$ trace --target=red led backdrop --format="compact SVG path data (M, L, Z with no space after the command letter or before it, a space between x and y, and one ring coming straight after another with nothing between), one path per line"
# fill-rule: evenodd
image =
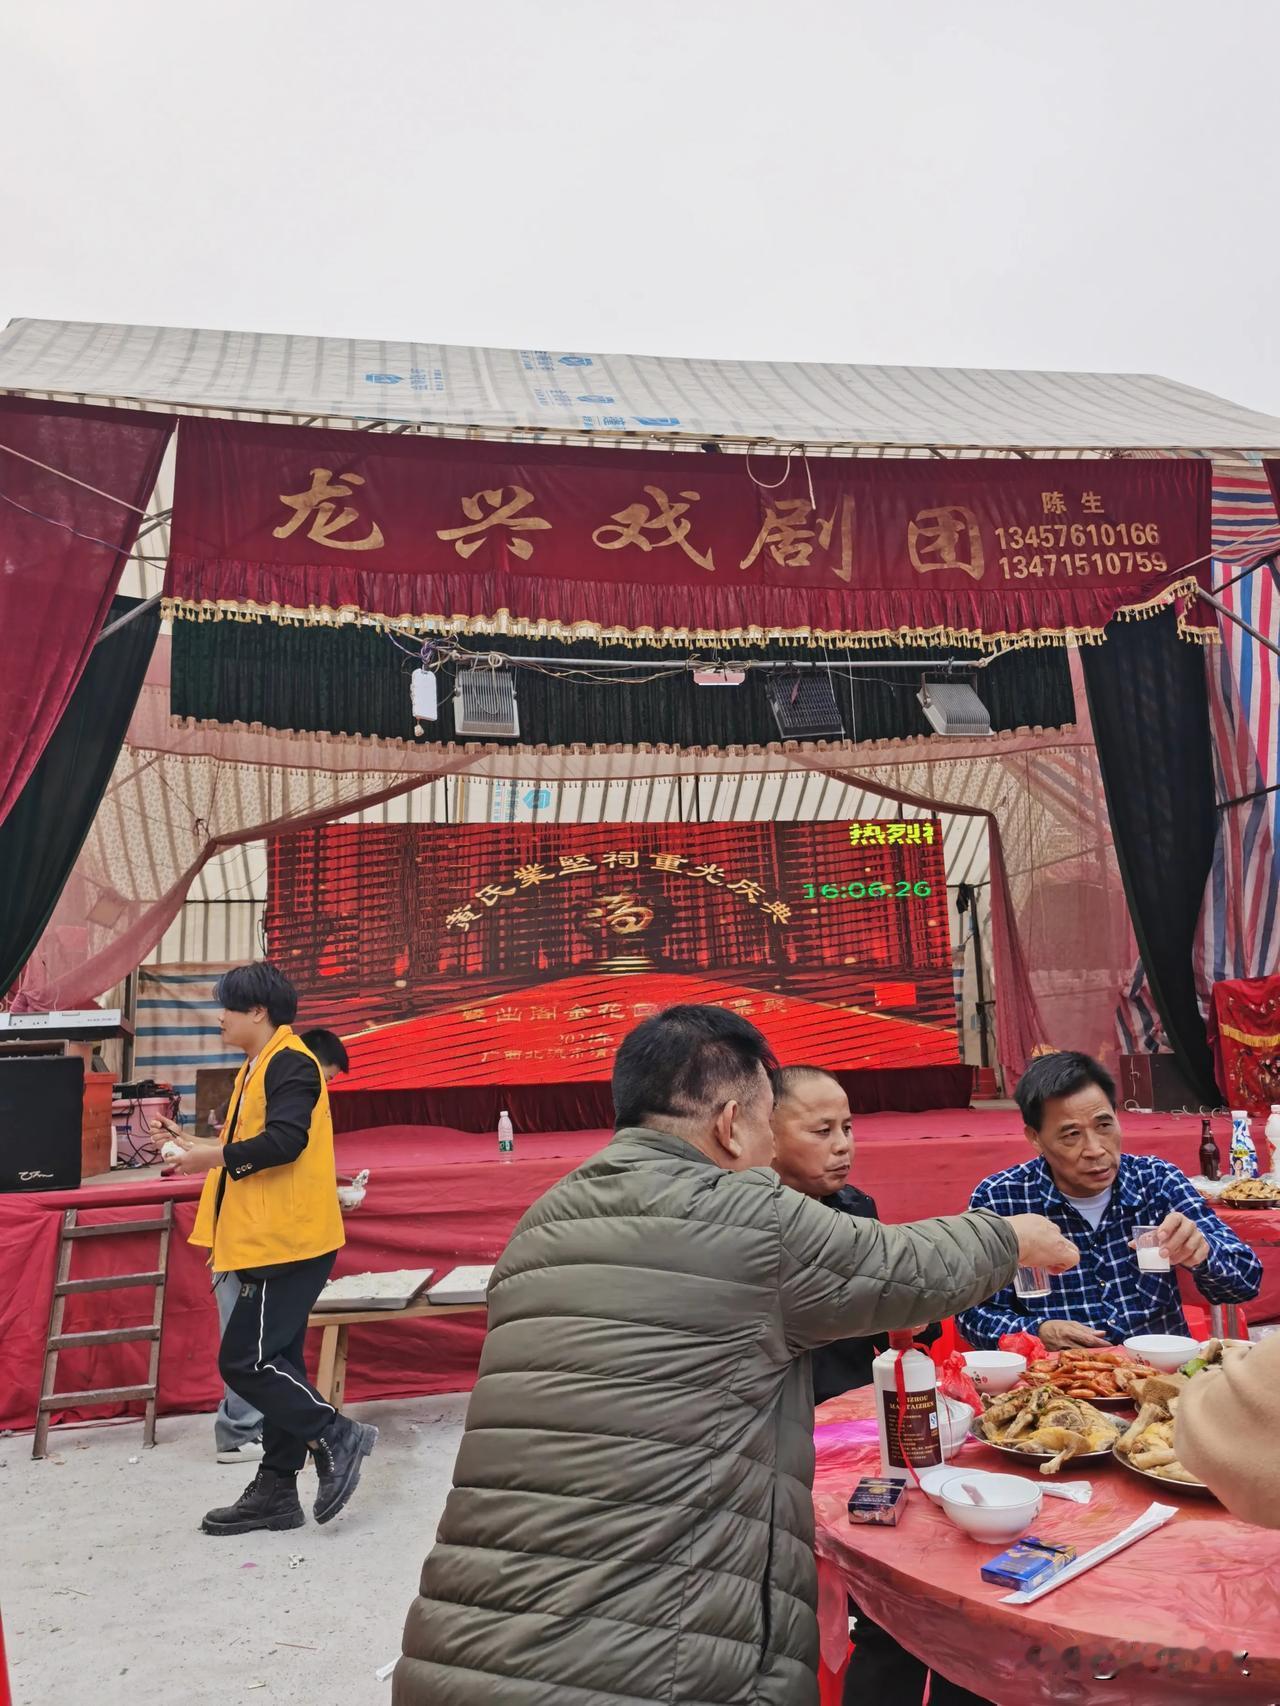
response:
M607 1080L618 1041L639 1019L672 1002L713 1002L734 1007L761 1026L781 1058L843 1069L943 1064L958 1060L943 854L936 822L419 826L331 825L273 841L266 923L269 952L299 987L307 1023L328 1023L352 1039L351 1089L404 1089Z

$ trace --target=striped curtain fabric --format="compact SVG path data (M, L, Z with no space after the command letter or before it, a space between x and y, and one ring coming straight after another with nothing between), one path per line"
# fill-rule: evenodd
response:
M1280 661L1235 624L1223 620L1221 645L1209 652L1209 698L1220 814L1214 862L1200 923L1196 969L1198 994L1206 1013L1211 986L1222 979L1270 975L1280 964L1280 792L1258 793L1280 781ZM1280 549L1280 525L1263 468L1215 469L1213 533L1215 586L1223 586L1267 551ZM1271 572L1264 566L1219 594L1236 614L1269 636L1280 636L1280 591Z
M145 967L139 973L134 1077L139 1081L150 1079L170 1083L182 1100L182 1114L188 1119L194 1114L196 1070L203 1067L239 1067L244 1055L224 1048L219 1029L219 1008L214 997L214 986L225 965L186 967L175 966Z

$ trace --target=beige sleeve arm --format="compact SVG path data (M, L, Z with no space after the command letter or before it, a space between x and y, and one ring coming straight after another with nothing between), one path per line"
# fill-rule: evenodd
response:
M1244 1355L1230 1359L1221 1371L1210 1371L1195 1379L1178 1400L1175 1439L1179 1459L1194 1476L1205 1482L1233 1515L1261 1526L1280 1529L1280 1334L1270 1336Z

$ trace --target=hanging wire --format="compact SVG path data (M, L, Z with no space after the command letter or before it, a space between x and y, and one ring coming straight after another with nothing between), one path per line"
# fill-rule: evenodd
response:
M0 450L26 462L42 470L107 500L145 517L148 513L146 509L94 486L60 469L43 462L0 441Z

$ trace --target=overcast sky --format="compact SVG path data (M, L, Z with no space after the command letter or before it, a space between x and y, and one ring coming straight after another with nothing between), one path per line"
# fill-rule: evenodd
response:
M1223 8L1193 0L951 0L304 0L8 0L3 23L6 169L0 176L0 322L21 315L584 350L861 362L1156 371L1280 415L1277 170L1280 5L1248 0Z

